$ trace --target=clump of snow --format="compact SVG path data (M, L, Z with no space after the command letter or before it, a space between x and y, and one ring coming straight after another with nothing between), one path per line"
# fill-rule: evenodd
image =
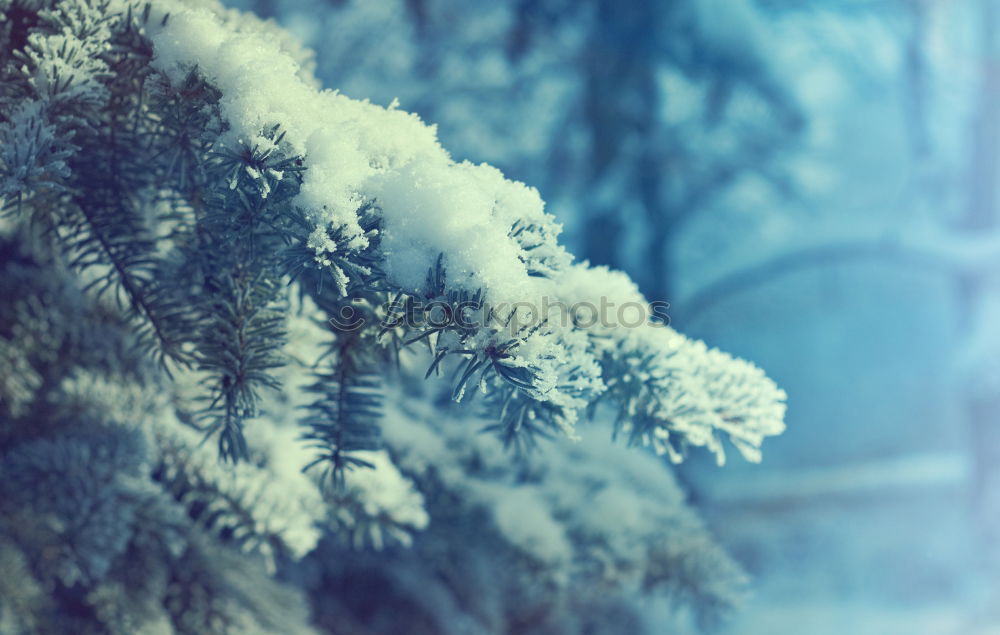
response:
M426 528L430 518L424 508L423 497L410 480L399 471L385 451L358 451L353 456L368 463L373 467L367 470L350 470L345 475L346 487L358 493L366 514L371 517L387 516L396 524L408 526L418 530Z

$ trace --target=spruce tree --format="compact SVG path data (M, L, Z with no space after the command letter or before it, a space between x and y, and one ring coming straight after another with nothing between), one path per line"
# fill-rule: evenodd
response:
M287 34L251 16L183 0L0 0L0 509L0 632L31 632L618 632L642 621L633 599L639 593L663 593L704 626L737 602L743 578L685 503L662 457L679 462L690 448L705 447L722 463L726 438L749 460L759 460L760 441L783 430L784 394L754 365L688 339L656 318L626 325L622 308L649 307L626 275L578 262L558 243L559 228L534 189L507 180L493 167L454 162L418 117L317 88L303 52Z

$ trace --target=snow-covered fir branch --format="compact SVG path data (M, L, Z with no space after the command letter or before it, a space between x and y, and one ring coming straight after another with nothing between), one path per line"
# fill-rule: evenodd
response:
M307 630L299 604L257 601L233 576L213 575L209 562L241 556L268 575L319 555L333 543L391 551L420 541L450 519L482 528L518 558L518 571L533 571L556 607L584 584L667 592L701 614L733 605L742 577L693 515L658 455L680 462L689 446L708 448L722 464L726 438L749 460L758 461L763 438L782 432L785 394L754 365L691 340L659 320L585 319L568 307L649 307L633 282L623 274L577 261L558 243L560 228L535 189L507 179L494 167L454 161L418 116L317 88L306 53L274 25L197 1L0 0L0 257L3 318L0 322L0 462L10 520L0 523L0 566L31 566L38 588L58 587L68 598L0 600L0 616L45 628L71 618L51 606L91 606L95 621L121 633L153 621L183 632L295 632ZM156 560L156 575L121 607L99 603L129 581L127 561L140 555ZM73 483L51 501L39 494L41 483ZM654 451L604 448L611 435ZM279 600L288 589L261 581ZM457 544L474 551L476 531ZM328 573L340 565L324 561L315 566Z
M644 300L627 277L579 264L555 241L560 229L534 189L507 180L493 167L454 162L437 141L434 129L407 112L352 100L333 91L318 91L304 79L294 57L250 32L224 28L224 19L211 10L163 5L167 25L152 31L153 65L180 83L194 66L220 91L219 114L230 126L217 142L221 147L273 145L261 132L279 124L283 130L284 154L302 156L306 168L300 189L292 204L310 227L307 244L344 294L366 280L350 272L367 269L357 256L375 250L375 262L391 291L444 300L451 291L481 292L484 303L512 308L515 323L528 323L545 298L569 306L603 297L620 305ZM723 460L722 435L728 435L748 458L757 459L760 440L783 430L784 394L754 367L684 338L668 327L589 329L582 338L577 327L549 323L513 334L520 344L508 363L532 371L527 392L538 401L556 406L553 426L571 433L580 409L606 392L609 380L628 385L614 374L623 359L649 356L636 369L640 386L609 391L627 416L644 418L636 438L676 457L685 445L707 446ZM487 351L505 345L507 334L483 328L453 341L443 332L437 346L469 350L487 362ZM445 287L430 290L424 283L441 258L446 274ZM261 169L280 179L281 170L248 166L250 178L268 180ZM363 228L359 209L377 217L377 229ZM514 231L524 225L535 229L527 235Z

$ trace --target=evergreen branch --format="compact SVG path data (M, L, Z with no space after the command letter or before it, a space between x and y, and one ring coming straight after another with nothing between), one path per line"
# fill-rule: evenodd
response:
M304 471L322 466L322 482L338 489L343 487L345 471L358 467L372 467L370 463L356 456L356 452L380 449L381 444L378 422L381 416L382 400L378 378L370 369L371 360L360 337L346 332L338 337L330 363L330 372L316 373L316 381L307 389L319 397L307 407L309 413L300 423L307 428L302 437L313 447L320 451L319 457L305 467Z
M539 439L552 439L555 433L563 429L559 422L567 416L562 408L553 404L534 399L513 385L502 385L490 394L487 400L487 416L496 420L496 423L483 427L482 432L494 434L500 438L505 448L512 449L518 457L537 447Z
M172 328L160 315L160 310L170 304L175 299L156 294L148 276L142 278L141 273L151 271L154 261L147 255L153 252L151 243L135 240L134 235L124 234L112 235L104 230L108 227L100 221L100 214L87 203L80 203L77 208L87 226L88 233L81 235L69 245L76 253L72 263L83 271L93 265L105 264L98 258L94 258L95 247L103 254L122 290L128 298L131 314L137 319L145 322L158 345L160 360L164 367L167 359L177 363L187 364L189 360L181 347L184 340L175 324ZM107 289L111 283L110 276L104 278L103 289ZM90 284L96 285L102 283L100 278Z
M219 432L219 453L225 459L235 461L248 458L248 450L242 429L244 421L258 415L259 390L263 388L279 389L280 385L270 372L284 363L279 351L284 342L284 317L272 308L280 290L278 283L259 275L251 281L231 275L216 281L215 293L208 300L210 304L205 315L203 329L196 341L199 369L208 372L214 378L211 394L204 399L210 403L199 413L209 418L209 433Z
M153 480L161 484L168 494L185 508L189 517L195 525L214 535L224 543L231 544L243 552L262 554L272 567L277 556L286 551L278 534L261 527L259 520L249 511L256 501L254 492L222 489L193 457L191 449L175 439L157 434L159 458L152 471Z

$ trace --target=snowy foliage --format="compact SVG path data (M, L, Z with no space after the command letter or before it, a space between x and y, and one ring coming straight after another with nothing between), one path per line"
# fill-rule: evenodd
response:
M307 244L315 250L317 263L330 269L342 293L363 281L349 275L340 262L367 271L354 254L370 251L377 236L379 267L391 288L408 294L482 291L484 301L493 306L516 307L519 302L541 307L543 297L570 305L599 296L593 289L613 292L608 297L643 302L625 278L608 285L603 272L569 264L571 259L554 241L560 231L535 190L507 180L494 168L454 162L438 143L434 131L411 114L350 99L334 92L319 92L299 78L297 63L276 44L263 43L248 33L220 30L220 18L211 11L178 8L163 29L153 33L154 65L180 82L194 63L221 91L220 112L231 127L218 143L243 143L266 152L274 146L260 132L281 125L288 153L304 155L307 168L299 193L292 202L313 227ZM654 386L640 404L631 391L618 398L629 417L638 410L652 422L642 427L644 438L664 439L658 447L679 456L666 439L676 434L675 446L707 446L723 459L720 431L735 439L745 456L756 459L760 439L783 430L783 395L763 376L689 341L665 326L654 350L653 375L675 375L680 385ZM530 369L534 377L526 393L557 408L557 427L571 432L579 408L601 395L608 380L601 366L606 350L627 352L633 333L623 328L584 338L548 322L539 329L512 334L524 344L513 356L513 366ZM482 332L465 341L438 343L485 357L488 347L500 345L502 333ZM433 269L441 257L447 274L446 289L425 289L426 272ZM363 230L360 211L372 206L380 228ZM538 230L527 241L511 230L519 223ZM270 179L283 179L281 172L270 170ZM254 167L249 176L263 179Z
M31 190L57 183L59 179L68 176L65 163L69 148L59 146L55 133L44 118L40 101L17 105L0 128L0 140L2 147L0 160L5 169L3 184L6 189L5 196L15 196L20 192Z
M135 434L92 433L74 438L44 439L20 445L3 459L3 501L14 508L29 509L40 519L49 519L46 529L56 533L65 553L48 555L59 578L69 586L79 581L99 579L105 576L113 559L123 552L136 522L136 506L159 494L148 479L148 467L141 437ZM76 422L75 427L86 429L87 423Z
M619 447L608 450L598 428L590 424L578 444L549 444L516 465L504 460L501 440L481 434L453 408L451 413L443 413L423 400L395 399L401 406L386 413L385 441L403 469L420 481L435 480L446 491L453 492L470 507L484 509L505 541L543 566L557 584L592 575L605 583L648 588L672 585L704 602L730 606L735 604L740 573L706 538L702 524L684 505L684 497L673 478L655 456ZM704 571L684 573L685 567L704 567ZM425 424L430 418L438 422L432 431ZM707 588L718 582L719 596Z
M0 226L0 358L6 371L0 382L1 567L31 567L40 588L58 588L54 604L88 606L84 617L119 633L151 628L181 632L307 632L305 608L267 574L299 578L297 566L329 548L371 549L370 559L390 569L401 548L432 549L461 520L460 551L475 552L480 529L516 559L508 581L538 573L539 597L563 607L577 588L664 591L705 620L734 604L742 577L695 518L658 454L680 462L688 446L706 447L722 462L725 438L753 462L765 437L782 432L785 395L760 370L650 319L634 325L538 315L542 306L648 306L626 275L576 261L557 240L561 229L534 188L508 180L494 167L454 161L419 117L316 88L309 55L276 26L204 3L164 0L142 5L99 0L38 3L14 0L0 4L0 192L5 223ZM8 611L27 625L50 609L27 589ZM608 446L600 438L618 434L655 452ZM155 572L132 590L136 558ZM337 575L339 563L319 559L316 575ZM484 312L483 322L465 323L465 310ZM450 385L420 379L451 373ZM0 599L0 624L9 617L6 600ZM465 405L481 393L482 412ZM570 439L537 443L555 432Z

